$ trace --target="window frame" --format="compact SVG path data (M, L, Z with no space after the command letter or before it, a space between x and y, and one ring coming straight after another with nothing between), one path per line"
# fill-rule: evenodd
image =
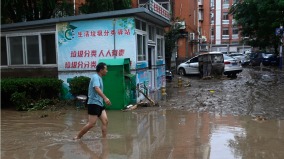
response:
M56 38L56 32L54 31L49 31L45 32L28 33L8 34L1 36L1 38L4 37L6 41L7 62L7 65L1 65L1 67L34 67L53 66L51 67L57 66L57 57ZM55 63L48 64L44 64L43 61L42 39L42 35L53 35L54 37L54 47L55 59ZM11 45L11 38L15 38L13 37L20 37L22 42L22 64L12 64ZM37 37L38 53L39 63L33 64L28 64L28 44L27 37L32 37L30 36L35 36Z
M137 54L136 52L137 59L136 57L137 62L147 61L147 53L148 55L147 46L148 46L147 41L147 36L146 32L142 31L140 31L136 30L136 48ZM140 53L139 49L140 49L139 45L138 36L141 36L142 38L142 42L141 40L142 44L141 44L142 46L141 47L142 51ZM142 56L142 59L140 60L139 56Z
M157 54L157 59L160 60L164 59L165 53L165 43L164 36L156 35L156 40L157 40L156 42L157 46L156 44L157 51L155 52L157 52L156 56ZM158 43L158 39L160 40L160 44Z

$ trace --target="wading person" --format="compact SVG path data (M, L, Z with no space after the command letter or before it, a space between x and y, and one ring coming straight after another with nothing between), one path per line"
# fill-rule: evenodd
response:
M102 133L102 137L106 139L108 121L107 114L103 103L104 101L107 105L111 105L111 103L109 99L104 95L103 90L103 84L102 77L106 75L108 71L107 72L107 67L105 63L99 63L96 67L96 71L97 73L92 76L89 84L88 93L88 100L87 104L88 110L88 122L81 130L77 135L77 136L73 138L74 140L79 139L92 128L95 124L98 118L99 118L102 124L101 127Z

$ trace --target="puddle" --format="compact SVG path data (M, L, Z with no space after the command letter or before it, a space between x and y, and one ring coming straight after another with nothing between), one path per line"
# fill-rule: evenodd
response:
M67 110L58 117L58 112L20 112L5 110L1 110L1 159L17 159L28 158L33 159L44 158L49 159L54 158L71 159L69 158L84 159L94 158L113 159L208 159L248 158L253 159L272 158L277 159L283 158L284 154L282 149L284 146L284 120L268 120L260 122L252 120L251 117L240 117L206 113L194 113L186 111L174 110L165 110L147 111L148 108L143 108L143 111L124 112L118 111L108 111L109 123L108 135L106 140L101 139L100 124L98 124L83 137L81 141L73 141L72 138L77 133L87 120L86 110ZM48 115L44 118L39 118L43 113Z

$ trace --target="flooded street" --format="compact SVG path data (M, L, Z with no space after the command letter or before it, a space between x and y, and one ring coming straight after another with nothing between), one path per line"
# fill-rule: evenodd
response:
M257 68L244 68L243 72L234 79L230 79L224 76L222 79L200 80L199 77L190 76L182 77L184 86L180 88L177 87L177 79L179 76L175 77L175 81L169 84L167 88L167 101L162 101L161 105L170 109L178 109L187 110L195 112L209 112L223 114L244 115L257 116L261 115L269 119L280 119L284 120L284 73L272 69L255 67ZM185 86L190 83L189 87Z
M100 122L79 141L73 141L72 139L87 121L86 109L76 110L74 105L58 111L45 111L23 112L1 109L1 159L79 159L99 158L106 159L242 159L282 159L284 155L284 83L283 73L263 69L255 70L247 68L235 79L226 79L200 80L196 77L187 76L182 78L184 86L190 83L190 87L185 86L181 88L177 87L177 75L174 81L167 86L167 98L159 102L160 107L142 107L132 111L108 111L109 122L107 139L101 139Z
M81 141L73 141L72 138L87 120L85 111L67 110L63 112L28 112L2 111L1 146L1 159L18 159L27 158L36 159L40 158L85 159L93 158L116 159L193 159L248 158L252 159L271 158L278 159L283 158L284 154L282 150L284 146L284 122L280 120L269 120L261 122L252 120L250 117L240 117L228 115L222 116L217 114L203 113L194 113L186 111L174 110L165 110L161 109L156 111L134 112L108 111L109 118L110 122L108 136L106 140L100 139L101 136L99 124L84 136ZM41 118L43 114L47 117Z

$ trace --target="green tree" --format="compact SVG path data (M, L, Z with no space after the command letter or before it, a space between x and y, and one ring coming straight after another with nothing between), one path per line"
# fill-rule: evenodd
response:
M180 26L173 26L175 25L171 26L167 32L166 32L164 36L165 38L165 55L166 65L167 69L170 69L171 64L171 60L173 51L176 47L176 43L179 37L181 36L180 31Z
M251 46L258 47L261 49L265 49L267 47L272 47L277 48L279 42L279 38L275 34L275 29L284 24L284 0L265 0L261 1L257 0L243 0L239 1L231 7L230 12L233 16L239 26L241 26L241 33L243 37L249 37L250 40L248 42Z
M55 17L60 17L73 15L74 14L74 10L73 5L72 3L67 2L67 0L2 0L1 3L1 24L14 23L26 21L30 21L43 19L47 19Z
M79 7L80 12L84 14L93 13L103 12L108 11L118 10L127 9L131 8L131 0L86 0L86 2Z

